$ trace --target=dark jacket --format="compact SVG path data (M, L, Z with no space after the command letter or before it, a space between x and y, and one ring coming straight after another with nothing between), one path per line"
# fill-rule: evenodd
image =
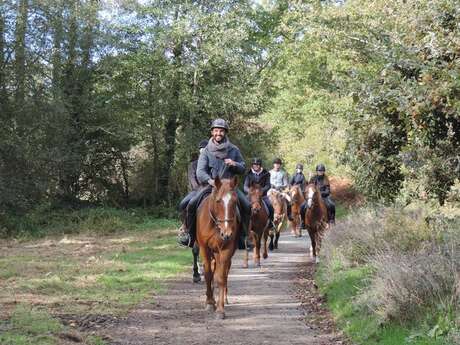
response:
M245 163L239 149L231 143L226 158L229 158L236 162L236 166L228 166L225 164L223 159L219 159L206 148L200 155L198 160L197 173L198 182L205 184L211 179L215 179L216 177L225 178L232 178L236 175L242 175L245 171Z
M188 167L188 175L187 173L188 179L189 187L191 191L195 191L199 189L201 186L200 182L198 180L196 172L198 163L198 159L191 161Z
M303 173L295 173L297 174L293 175L290 181L290 185L301 185L302 190L305 187L306 179Z
M263 195L265 196L270 188L271 187L270 182L270 172L264 169L259 173L261 174L256 174L251 170L248 172L245 178L244 183L244 191L247 195L249 193L249 189L252 183L256 183L260 185L262 187Z
M316 175L311 178L310 183L314 183L319 189L321 193L321 195L324 199L330 195L330 185L328 177L325 175L322 176Z

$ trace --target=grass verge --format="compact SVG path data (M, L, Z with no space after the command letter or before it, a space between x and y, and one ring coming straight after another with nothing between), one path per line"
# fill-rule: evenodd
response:
M338 325L355 345L447 345L460 344L459 330L460 326L460 316L458 310L458 284L457 275L459 264L457 250L460 246L458 239L459 224L455 217L447 217L438 210L427 210L415 207L406 209L389 208L365 209L352 213L337 225L332 232L327 235L323 243L323 260L317 272L317 284L336 320Z
M83 219L81 223L86 225L79 235L54 236L32 241L0 241L0 344L16 345L21 344L54 344L61 343L62 332L78 331L78 321L73 330L71 326L64 326L60 320L69 319L78 320L84 316L93 315L102 315L106 317L117 317L126 313L141 301L150 298L164 290L166 281L187 270L191 262L191 252L178 247L175 242L176 222L164 219L157 219L147 216L136 216L136 222L127 229L123 227L100 234L97 224L101 221ZM103 344L103 340L94 336L87 336L81 334L82 342L88 344ZM106 217L101 217L103 222L115 223ZM123 214L117 214L120 220Z

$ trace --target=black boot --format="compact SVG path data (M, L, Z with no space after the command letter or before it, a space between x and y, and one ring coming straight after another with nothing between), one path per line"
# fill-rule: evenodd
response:
M291 206L288 202L287 204L287 216L289 221L293 221Z

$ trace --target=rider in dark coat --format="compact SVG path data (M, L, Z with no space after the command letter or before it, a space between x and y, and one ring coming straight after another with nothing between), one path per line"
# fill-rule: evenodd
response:
M205 185L189 203L187 209L186 227L179 237L179 244L186 245L192 247L196 236L196 223L195 219L197 206L206 194L210 193L215 184L214 180L217 178L232 178L236 175L242 175L245 171L245 163L239 149L228 140L227 135L229 128L227 122L222 119L215 119L211 126L211 137L207 144L206 148L200 154L197 166L197 176L199 183ZM241 209L241 218L243 231L246 235L250 219L250 205L247 199L241 191L237 189L238 198Z
M271 188L270 179L270 173L262 167L262 160L259 158L254 158L252 161L251 169L246 175L244 182L244 191L248 196L249 192L249 189L252 183L256 183L260 185L262 189L263 195L263 201L267 206L269 213L269 217L273 222L274 211L270 201L267 195L268 190Z
M197 156L195 154L195 159L192 159L188 167L188 175L187 173L189 188L189 192L182 200L179 205L179 210L181 214L181 218L183 225L185 222L186 214L186 210L187 206L191 199L196 196L200 188L202 188L206 185L201 184L198 179L196 173L198 162ZM199 143L198 148L201 153L207 145L208 140L203 140ZM184 225L180 228L183 229Z
M300 185L302 191L304 190L306 183L306 179L303 173L303 165L299 163L296 166L296 170L295 174L291 177L290 184L292 186L296 185Z
M328 218L330 224L335 224L335 204L330 195L331 193L330 187L330 183L328 178L325 174L326 169L324 164L318 164L316 168L316 175L311 178L309 183L312 183L316 185L320 191L322 197L326 205L328 212ZM307 208L303 207L301 209L302 221L302 225L303 223L304 217L306 209Z

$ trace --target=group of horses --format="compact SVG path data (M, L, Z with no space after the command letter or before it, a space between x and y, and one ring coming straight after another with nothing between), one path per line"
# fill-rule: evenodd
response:
M206 310L215 311L217 318L221 319L225 318L224 305L228 302L227 295L228 291L227 282L233 256L238 246L241 228L241 218L238 206L237 188L239 180L235 177L231 179L216 179L211 194L202 201L197 212L197 242L193 249L194 257L194 270L193 279L195 283L200 280L197 262L198 250L201 255L206 286ZM248 197L251 204L251 218L249 228L249 239L253 244L253 258L255 266L260 266L260 253L263 240L263 259L268 258L268 249L272 250L277 249L281 231L287 225L287 203L291 203L293 220L289 222L296 237L301 236L300 219L300 207L306 201L306 208L304 223L311 240L311 247L314 260L318 262L318 253L322 236L328 225L327 209L319 190L314 184L308 184L303 191L300 185L293 186L284 191L269 189L268 196L274 208L274 220L270 221L269 211L263 200L263 194L261 185L254 183L250 186ZM243 267L248 268L248 252L246 249L243 261ZM218 294L217 303L214 297L214 285L218 285Z

